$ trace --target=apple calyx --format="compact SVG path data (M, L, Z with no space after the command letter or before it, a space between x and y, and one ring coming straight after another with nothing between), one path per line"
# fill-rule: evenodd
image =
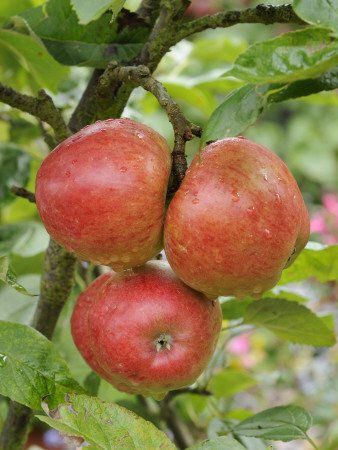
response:
M172 341L173 340L171 335L164 333L162 333L156 338L154 342L157 352L162 352L166 350L170 350Z

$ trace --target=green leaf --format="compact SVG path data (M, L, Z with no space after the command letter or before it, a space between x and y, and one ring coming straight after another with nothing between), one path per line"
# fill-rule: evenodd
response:
M30 294L22 285L18 283L16 276L16 274L12 267L10 266L9 261L7 256L1 256L0 259L0 281L4 282L5 283L20 293L29 296L35 296L38 294Z
M89 397L85 395L79 395L69 394L66 399L69 405L60 405L58 408L58 419L42 416L36 416L42 421L62 432L68 434L82 437L84 440L100 449L109 450L113 448L117 448L172 449L176 448L166 436L163 432L158 430L154 425L146 421L132 412L115 404L104 402L95 397Z
M129 60L138 54L149 34L149 30L142 24L133 27L126 25L120 30L116 22L111 23L111 15L105 14L98 19L91 22L87 26L79 24L77 16L71 5L69 0L50 0L44 5L21 13L34 31L42 40L47 49L54 58L62 64L105 68L108 62L113 59L119 62ZM90 3L96 6L96 1Z
M291 289L287 286L275 286L272 290L268 291L263 294L262 298L271 298L282 299L295 302L302 303L306 302L309 300L308 299L295 293L289 290Z
M326 71L334 67L338 64L338 44L337 40L331 38L332 31L326 28L308 28L298 31L290 32L277 37L271 40L254 44L237 58L232 69L225 74L228 76L234 76L250 83L256 84L277 83L287 83L303 79L317 77Z
M240 436L244 436L261 438L275 440L280 440L286 442L297 439L307 439L306 431L312 426L312 417L304 408L297 406L290 405L288 406L281 406L265 410L250 417L237 425L233 429L233 433Z
M71 3L77 14L81 24L87 24L92 21L98 19L103 13L109 9L111 9L113 13L114 20L116 16L122 8L126 0L97 0L94 2L91 0L71 0Z
M313 25L320 26L328 27L334 30L338 31L338 0L294 0L293 4L293 8L297 15L307 22Z
M292 265L287 269L283 271L282 276L278 284L280 285L305 279L311 277L315 277L322 283L329 281L338 280L338 245L326 246L315 243L309 243Z
M213 376L208 387L212 391L216 398L219 398L225 396L231 396L252 386L257 384L257 380L256 380L246 372L238 370L229 369L225 369Z
M214 110L205 127L202 137L202 146L209 142L231 136L235 136L244 131L249 126L254 123L262 112L265 99L265 95L268 91L268 87L257 87L251 84L247 84L229 93L221 104Z
M41 398L49 394L48 401L53 408L64 399L64 395L69 392L83 392L83 390L71 376L70 372L65 362L50 341L37 331L30 327L19 323L0 321L0 393L11 399L34 409L41 409Z
M260 300L255 301L248 306L245 312L243 324L252 324L256 326L266 328L281 338L296 343L317 346L331 346L335 344L336 340L334 335L320 318L318 317L310 310L303 305L285 300L264 298Z
M0 255L15 254L25 257L33 256L42 252L47 248L49 241L49 236L42 224L38 222L30 221L22 221L10 224L0 225Z
M16 15L11 21L6 24L6 28L0 28L0 48L3 46L12 53L12 57L18 61L33 77L39 86L43 88L47 88L53 92L57 92L57 87L60 81L68 75L69 70L59 65L49 54L43 44L24 19Z
M308 79L293 82L286 85L274 84L262 86L256 86L252 84L247 84L229 93L225 99L214 111L206 124L202 138L202 143L203 147L207 142L230 136L235 136L241 134L251 125L255 123L262 113L265 107L273 103L281 102L300 97L308 96L323 91L328 91L338 89L338 66L326 72L318 78Z
M21 294L23 293L13 291L11 287L5 284L0 290L0 302L1 306L0 311L0 320L20 322L26 324L30 324L34 314L38 299L36 295L28 297ZM25 286L27 291L36 294L39 292L40 282L40 276L31 274L29 275L25 275L18 277L19 284Z
M25 186L29 179L31 156L25 152L17 145L10 143L2 143L0 146L0 209L17 198L11 193L9 188L13 185L21 186Z
M304 80L296 81L287 85L276 92L272 93L268 98L268 103L275 103L285 101L296 98L308 96L323 91L327 91L334 90L338 88L338 66L326 72L318 78L312 78Z
M18 292L24 295L31 296L36 296L39 294L32 294L27 291L25 287L18 283L17 278L17 276L13 268L9 265L6 275L6 279L4 280L10 287L14 289Z
M244 450L245 448L236 440L232 438L223 436L218 438L210 440L209 439L202 442L196 444L191 447L187 448L189 449L198 450L202 449L213 450Z
M244 316L247 306L254 301L254 300L250 298L246 298L242 300L234 299L229 299L222 303L221 304L223 319L228 320L234 320L242 318Z

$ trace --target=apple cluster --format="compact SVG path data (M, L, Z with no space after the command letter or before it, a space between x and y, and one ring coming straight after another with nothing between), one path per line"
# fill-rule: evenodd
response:
M60 144L44 160L38 172L36 182L36 201L41 219L52 239L83 260L114 269L97 278L79 297L71 318L72 335L76 346L89 366L102 377L121 391L164 398L165 392L192 384L205 369L215 350L222 323L222 314L218 296L226 296L259 298L277 283L284 268L292 263L307 243L309 232L308 213L295 179L280 158L263 146L241 137L223 139L207 145L194 159L166 212L165 202L171 169L171 152L164 138L151 128L130 119L110 119L87 126ZM168 262L151 261L164 247Z

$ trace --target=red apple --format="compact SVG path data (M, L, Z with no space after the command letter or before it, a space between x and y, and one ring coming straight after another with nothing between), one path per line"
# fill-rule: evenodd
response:
M71 252L75 252L80 259L98 264L109 265L116 270L120 270L143 264L159 252L162 247L165 196L171 167L171 152L164 138L151 128L130 119L110 119L87 126L63 142L50 153L43 162L37 174L36 187L36 200L41 219L52 238Z
M206 15L211 15L216 13L222 10L222 6L219 1L213 0L193 0L190 4L185 14L186 17L200 18Z
M119 390L133 394L151 395L161 398L168 391L192 384L202 372L213 355L221 328L222 316L219 301L211 302L202 294L191 289L180 281L166 262L152 261L141 267L117 273L106 279L102 278L94 288L90 287L79 297L71 322L74 341L82 355L95 371L106 379Z
M75 305L71 319L71 329L74 343L88 365L98 374L107 381L112 381L109 375L96 361L96 357L92 350L89 336L87 323L88 321L88 313L90 308L94 302L98 291L104 284L115 272L110 271L95 279L86 290L79 295L76 305Z
M289 170L279 157L261 145L241 137L219 140L205 147L200 154L196 155L179 189L170 203L166 218L164 236L167 259L175 272L186 284L212 298L219 296L234 296L241 299L247 296L258 298L278 282L283 269L294 261L306 244L309 236L309 217L302 197L296 182Z

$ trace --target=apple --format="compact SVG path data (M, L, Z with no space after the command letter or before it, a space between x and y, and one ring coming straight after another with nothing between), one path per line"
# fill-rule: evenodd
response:
M219 1L211 0L193 0L190 4L185 14L186 17L200 18L206 15L212 15L222 10L222 6Z
M86 127L57 146L44 160L38 172L36 182L36 201L41 219L51 237L70 252L74 252L82 260L110 266L115 270L121 270L140 265L152 258L163 248L163 228L165 199L171 167L171 151L164 138L151 128L130 119L107 119Z
M109 382L111 381L109 374L103 369L100 366L96 361L96 357L92 350L89 336L87 328L87 324L88 312L94 301L98 291L103 285L115 272L113 271L109 271L95 279L86 290L81 293L78 298L71 317L71 328L73 340L77 348L88 365L98 374L104 379Z
M296 182L290 171L279 157L263 146L242 137L218 140L205 147L193 160L180 187L169 206L166 218L164 232L165 250L168 261L174 271L184 283L212 298L220 296L232 296L242 299L248 296L259 298L279 281L283 269L292 264L307 243L309 235L309 218L303 199Z
M133 394L163 398L167 391L180 388L192 384L206 367L215 350L222 323L222 312L218 300L212 302L202 294L183 284L165 261L152 261L143 266L101 277L83 293L79 297L71 320L72 334L76 345L87 363L100 375L121 391Z

